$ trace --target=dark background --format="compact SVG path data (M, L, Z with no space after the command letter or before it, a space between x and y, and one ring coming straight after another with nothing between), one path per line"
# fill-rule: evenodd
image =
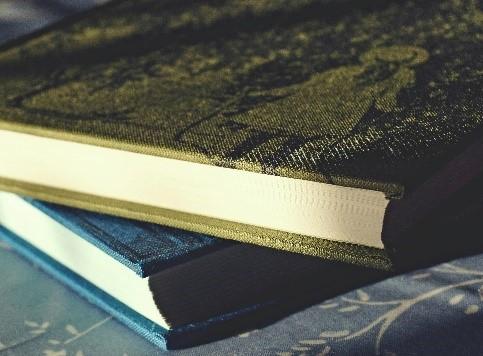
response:
M64 17L75 12L106 2L108 0L0 0L0 43L6 42L7 40L32 31Z

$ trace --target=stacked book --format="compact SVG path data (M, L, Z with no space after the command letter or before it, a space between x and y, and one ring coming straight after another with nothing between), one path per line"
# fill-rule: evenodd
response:
M483 207L483 130L480 49L481 14L476 1L401 2L359 1L273 1L208 3L142 0L113 2L0 47L0 205L0 236L11 243L19 252L162 348L179 348L216 339L270 322L299 308L400 271L483 250L480 215Z

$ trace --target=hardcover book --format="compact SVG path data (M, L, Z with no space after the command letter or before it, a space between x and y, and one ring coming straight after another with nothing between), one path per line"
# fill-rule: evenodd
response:
M44 31L2 46L0 59L0 188L45 200L280 249L381 268L390 268L407 232L425 222L439 208L451 209L451 202L464 187L478 179L483 169L481 66L478 54L481 50L482 15L477 1L301 1L211 2L138 0L116 1L76 18L71 18Z
M65 207L20 197L9 193L0 193L0 236L10 242L23 255L32 260L83 296L107 311L161 348L179 348L213 340L265 324L302 307L344 291L384 277L386 273L376 270L251 245L226 241L195 233Z

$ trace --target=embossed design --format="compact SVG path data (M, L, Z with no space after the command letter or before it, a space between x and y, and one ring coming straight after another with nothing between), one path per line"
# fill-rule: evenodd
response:
M109 102L104 102L102 106L97 108L95 107L85 108L82 110L76 110L77 108L69 112L67 108L58 109L46 107L36 107L28 103L35 100L37 96L48 95L51 91L60 90L67 84L81 79L81 74L72 75L68 75L66 70L57 70L52 73L46 81L35 86L26 92L19 95L13 96L7 98L7 105L16 109L21 109L26 113L49 115L49 117L60 119L97 121L101 120L105 122L115 122L127 120L127 114L133 110L128 109L116 110L113 106L109 106ZM86 94L91 95L108 87L117 88L132 77L127 74L119 74L118 77L108 77L101 81ZM88 80L88 76L83 80Z
M289 0L245 2L228 0L218 4L189 2L173 4L148 0L121 2L71 25L51 31L20 46L0 53L0 125L41 128L61 139L72 138L92 145L100 138L118 148L144 147L152 154L291 177L331 182L394 193L394 186L407 189L432 174L438 161L453 154L457 144L483 128L481 113L481 73L476 55L480 46L476 33L482 29L481 12L476 0L429 2L424 3L363 0L352 3L350 12L338 1Z
M263 95L274 99L263 102L244 112L235 114L225 111L218 112L207 119L200 120L196 125L192 125L178 137L185 140L206 152L212 152L221 149L229 159L236 160L256 151L261 161L272 161L279 157L321 149L350 133L372 106L384 113L400 110L397 105L397 96L400 91L413 85L415 81L414 67L425 62L429 56L428 52L422 48L411 46L394 46L371 49L360 57L361 64L341 67L314 74L306 81L302 83L269 90Z

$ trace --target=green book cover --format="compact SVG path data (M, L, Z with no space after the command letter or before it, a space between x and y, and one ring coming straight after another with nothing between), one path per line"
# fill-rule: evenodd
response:
M482 133L481 48L483 16L477 0L416 1L290 1L164 1L140 0L114 2L76 18L72 18L37 34L5 45L0 53L0 131L21 133L92 146L240 171L382 193L388 199L404 201L469 147ZM4 189L93 210L108 212L293 251L374 265L387 265L387 255L380 247L347 240L329 241L288 229L275 229L241 221L233 224L218 216L201 216L166 207L52 185L32 179L19 179L0 167L0 186Z

